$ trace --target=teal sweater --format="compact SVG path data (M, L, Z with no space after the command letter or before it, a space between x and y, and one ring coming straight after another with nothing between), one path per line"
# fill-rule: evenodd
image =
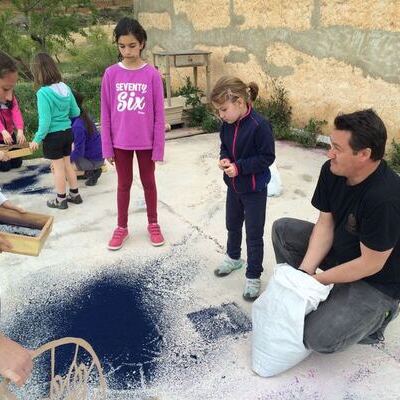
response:
M38 130L35 135L33 141L39 144L50 133L61 131L71 128L71 118L76 117L80 115L80 110L72 93L70 88L65 84L61 82L50 86L42 86L37 92L37 102L39 122Z

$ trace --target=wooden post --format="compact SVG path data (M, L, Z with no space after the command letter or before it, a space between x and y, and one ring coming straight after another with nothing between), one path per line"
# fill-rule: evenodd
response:
M206 62L206 96L209 97L211 90L211 75L210 58L210 54L206 54L205 56Z
M165 79L166 83L167 99L168 106L171 107L171 86L170 67L170 60L169 55L166 55L166 66Z
M194 85L197 89L198 85L198 67L196 66L193 67L194 81Z

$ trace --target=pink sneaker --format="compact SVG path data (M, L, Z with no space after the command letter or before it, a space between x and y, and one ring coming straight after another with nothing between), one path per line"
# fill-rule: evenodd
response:
M108 249L111 250L116 250L120 249L123 245L123 244L128 237L128 229L126 228L117 227L114 231L111 239L108 244Z
M164 238L161 232L160 227L157 223L152 223L148 225L148 230L150 238L150 240L153 246L161 246L165 243Z

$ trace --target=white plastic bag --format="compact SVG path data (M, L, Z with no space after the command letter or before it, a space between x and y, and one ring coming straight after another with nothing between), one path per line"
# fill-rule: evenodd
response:
M275 269L266 289L254 303L252 310L253 337L252 344L252 368L259 375L265 377L271 377L287 370L299 363L310 354L311 350L306 349L303 343L304 325L304 316L317 308L319 303L326 299L333 285L326 286L321 284L311 276L294 268L287 264L278 264Z
M268 197L277 197L281 195L283 187L282 188L282 183L280 175L275 161L274 162L270 167L269 167L271 175L271 177L270 181L267 186L267 192Z

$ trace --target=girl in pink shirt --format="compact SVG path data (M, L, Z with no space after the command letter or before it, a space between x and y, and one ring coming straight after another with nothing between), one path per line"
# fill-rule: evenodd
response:
M103 76L101 90L101 129L103 157L116 166L118 181L117 197L118 215L118 224L108 245L109 250L117 250L121 248L124 242L128 237L128 213L133 175L133 158L135 152L138 160L140 178L143 186L147 210L148 224L148 231L151 243L155 246L164 245L164 240L157 218L157 194L155 178L155 161L163 161L165 141L165 124L163 86L160 74L154 67L146 63L141 57L141 53L145 46L148 35L138 21L130 18L124 18L119 21L114 31L114 39L118 46L120 62L107 68Z
M5 144L9 145L17 143L22 145L26 140L23 132L24 126L21 112L16 98L13 91L18 79L18 72L16 64L9 56L2 52L0 52L0 144ZM0 170L5 171L9 170L11 168L19 168L22 163L22 158L16 158L2 163L0 163Z

